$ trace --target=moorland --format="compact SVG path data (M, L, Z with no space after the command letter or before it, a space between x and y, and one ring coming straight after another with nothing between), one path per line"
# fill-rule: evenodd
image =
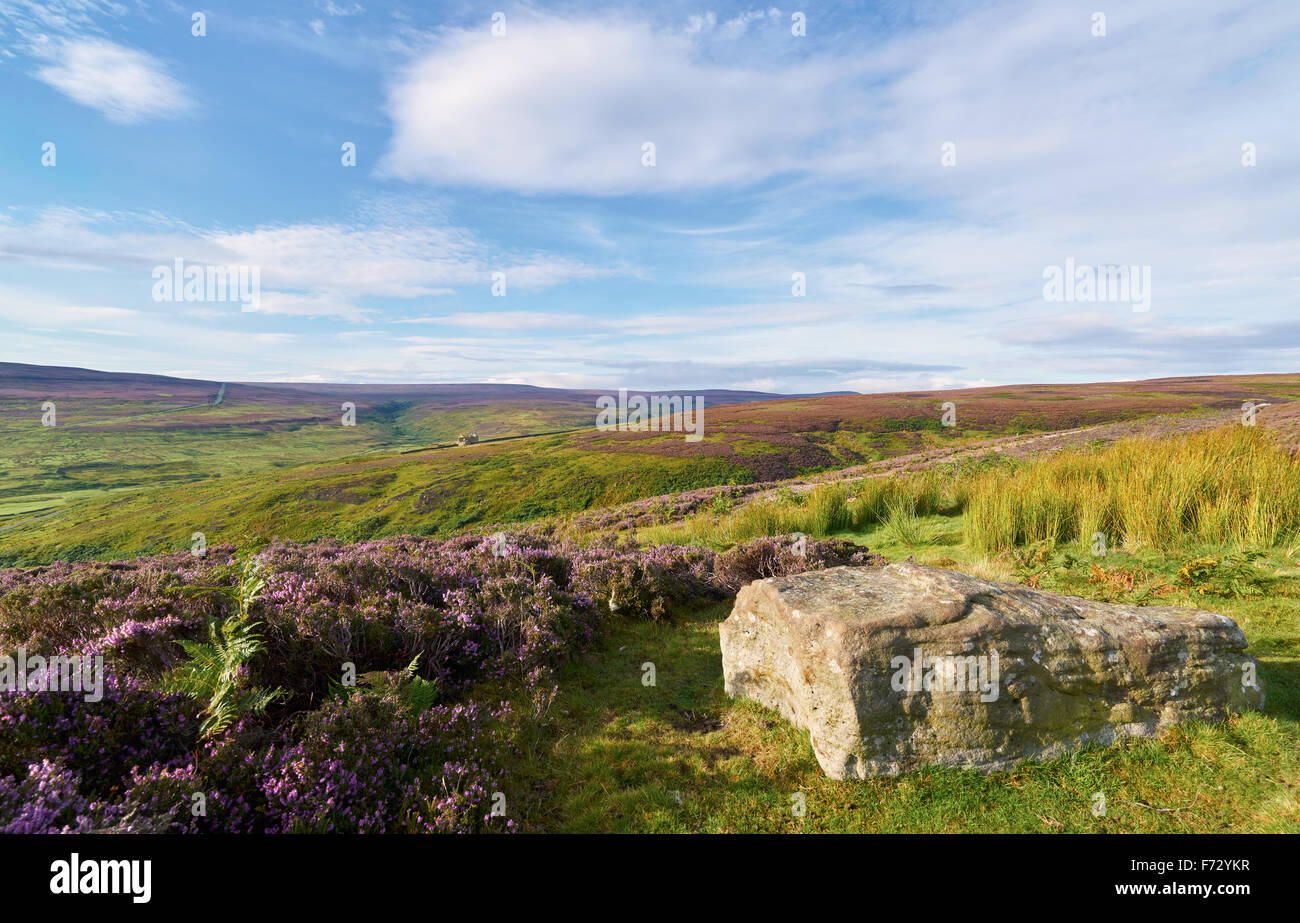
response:
M3 444L0 526L0 646L104 656L111 674L103 704L47 692L3 696L0 723L0 826L7 830L390 831L1293 832L1300 828L1300 412L1300 375L1230 376L867 395L711 394L704 441L689 445L679 433L594 431L593 393L483 386L240 385L8 365L0 368ZM1203 608L1233 617L1246 633L1268 694L1264 710L987 775L939 767L892 778L839 783L821 775L805 732L723 691L716 629L739 586L756 578L821 567L905 559L1096 599ZM58 424L41 427L41 404L55 403ZM339 423L342 402L356 404L356 426ZM193 533L205 533L204 554L190 553ZM483 441L455 446L466 429Z

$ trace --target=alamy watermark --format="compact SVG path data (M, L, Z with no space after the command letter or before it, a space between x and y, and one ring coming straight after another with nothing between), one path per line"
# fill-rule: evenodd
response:
M596 429L602 431L627 431L684 432L686 442L697 442L703 439L704 415L704 396L628 394L627 388L619 389L618 397L603 395L597 398Z
M1151 304L1151 266L1105 265L1101 266L1079 265L1071 257L1066 259L1064 266L1049 265L1043 269L1043 298L1049 302L1072 302L1089 303L1102 302L1131 303L1134 312L1147 312Z
M154 283L151 294L155 302L239 302L243 311L257 311L260 307L260 266L186 264L182 258L176 258L171 266L160 264L153 269L152 276Z
M911 657L896 654L891 660L891 668L895 671L891 678L891 687L894 691L913 693L922 691L950 693L961 692L979 692L980 702L990 702L998 699L1000 673L999 656L996 650L986 655L926 655L922 647L916 646Z
M102 701L104 688L104 667L102 654L89 657L77 655L53 655L47 658L41 655L28 655L24 647L19 647L14 656L0 654L0 690L11 693L22 691L31 692L85 692L85 702L94 703Z
M130 894L133 902L139 904L148 903L151 898L151 860L81 859L78 853L72 852L67 860L55 860L50 866L51 878L49 887L52 894Z

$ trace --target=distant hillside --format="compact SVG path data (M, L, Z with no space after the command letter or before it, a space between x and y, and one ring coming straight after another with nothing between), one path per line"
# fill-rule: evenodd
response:
M707 391L704 439L688 442L681 432L598 431L594 427L595 392L508 385L350 385L227 383L219 404L222 383L7 364L0 370L0 562L37 562L61 558L110 557L188 547L191 533L201 530L211 542L259 543L273 538L366 537L407 532L446 534L491 524L534 521L700 487L779 480L1012 434L1046 432L1162 414L1202 413L1239 407L1244 400L1279 402L1300 398L1300 375L1177 378L1139 382L1015 386L945 391L781 397L750 392ZM41 403L57 405L57 426L40 426ZM340 404L356 404L356 426L342 426ZM455 435L476 431L480 443L457 449ZM947 402L953 403L950 427L941 418Z
M720 407L708 416L710 451L725 459L742 456L757 480L772 480L920 451L955 439L1053 431L1153 415L1239 408L1244 401L1284 401L1300 398L1300 375L1283 375L1186 377L1127 382L1016 385L965 389L790 398ZM592 432L575 435L573 444L592 451L674 456L693 451L678 441L653 432ZM944 427L940 409L945 402L953 402L953 426Z
M28 492L12 479L38 477L39 459L24 451L46 401L55 403L58 432L122 433L120 441L80 442L60 462L74 473L82 466L100 464L105 451L119 464L134 456L152 459L167 469L153 472L164 479L186 474L186 459L205 458L205 473L245 471L268 465L292 464L384 449L409 450L455 441L460 433L476 433L481 441L594 427L598 391L508 384L352 384L281 382L264 383L222 382L0 362L0 431L10 435L10 470L0 477L0 501ZM685 389L662 393L702 395L708 408L783 397L768 392ZM341 427L344 403L354 404L355 426ZM157 433L169 432L162 460L158 458ZM221 446L208 446L208 438L222 438ZM131 433L151 434L142 442ZM235 446L237 458L226 458Z
M422 403L443 408L472 404L518 401L566 403L580 402L589 409L599 395L616 393L617 385L608 389L566 389L517 384L479 383L436 383L380 384L293 382L227 382L227 395L240 395L246 401L267 401L299 406L350 399L360 407L393 401ZM159 404L159 410L185 402L196 403L214 398L223 382L148 374L106 372L88 369L0 362L0 398L52 399L56 396L87 399L108 398L122 402ZM702 395L709 406L809 395L787 395L770 392L676 387L661 389L633 389L630 393ZM855 392L825 392L845 395Z
M283 382L224 382L0 362L0 550L24 523L45 526L70 504L93 501L118 502L126 496L178 486L188 490L219 479L379 453L402 454L452 445L461 433L475 433L480 444L593 428L599 391L481 383L417 384L354 384ZM782 397L768 392L688 389L661 393L701 395L710 412L724 405ZM47 404L54 403L54 427L41 426ZM344 404L352 405L351 425L344 425Z

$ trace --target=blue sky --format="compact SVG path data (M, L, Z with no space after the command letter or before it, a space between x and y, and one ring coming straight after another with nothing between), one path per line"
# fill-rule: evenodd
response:
M1300 370L1300 8L1293 0L1071 2L713 4L232 3L195 7L166 3L0 0L0 360L237 380L488 381L599 388L733 387L783 391L899 389ZM255 311L227 301L154 301L154 270L179 258L190 264L258 267L262 294ZM1149 310L1124 301L1056 302L1044 298L1044 272L1067 264L1149 267ZM341 164L343 143L356 144L356 166ZM492 295L493 273L504 273L505 296ZM206 35L192 35L194 13L203 12ZM655 144L655 165L643 164L644 143Z

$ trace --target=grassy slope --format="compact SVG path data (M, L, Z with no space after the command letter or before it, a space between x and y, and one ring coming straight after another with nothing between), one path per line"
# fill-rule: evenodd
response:
M329 534L350 541L381 534L450 532L477 524L535 519L640 497L729 481L743 475L723 462L650 458L632 466L619 457L572 451L560 437L544 437L500 444L447 449L379 458L357 457L327 464L152 489L105 500L84 501L56 518L25 524L0 535L0 560L38 560L112 556L187 548L193 531L203 531L209 543L258 544L273 538L303 540Z
M399 420L407 432L417 435L424 444L454 442L459 434L474 432L483 440L577 429L591 425L592 411L587 403L567 403L518 401L507 403L483 404L454 408L431 408L426 405L415 405L401 414Z
M986 776L972 771L929 769L896 778L836 782L823 776L806 734L754 703L728 700L723 691L717 625L730 612L728 603L681 615L669 623L618 623L597 651L565 671L546 723L524 743L512 805L533 829L576 832L1143 832L1300 832L1300 570L1293 559L1281 552L1267 563L1280 580L1268 597L1244 600L1168 595L1161 603L1192 605L1229 615L1241 624L1259 661L1268 699L1264 712L1238 716L1224 725L1183 725L1157 741L1127 741L1110 749L1088 748L1067 758L1023 764L1013 771ZM896 560L906 556L999 579L1012 579L1007 561L989 559L960 545L961 522L949 516L925 520L926 544L911 547L890 542L884 529L852 536ZM1111 555L1104 564L1108 571L1142 570L1171 579L1182 557ZM1093 583L1082 573L1062 575L1063 591L1108 599L1107 583ZM641 664L656 665L657 686L643 687ZM803 792L808 813L800 818L791 810L793 793ZM1093 794L1100 791L1107 797L1106 816L1093 816Z
M642 538L711 544L800 528L812 534L846 536L895 560L905 559L1103 601L1137 601L1208 609L1232 617L1247 635L1267 693L1266 709L1216 725L1182 725L1157 741L1133 741L987 776L969 771L930 769L894 779L836 782L822 776L806 734L753 703L729 701L723 692L717 624L730 610L727 604L681 614L670 624L619 623L599 651L568 670L546 725L528 742L521 762L523 815L535 828L566 831L1131 832L1300 831L1300 558L1295 517L1261 549L1262 590L1219 596L1203 578L1183 580L1178 572L1189 562L1252 546L1203 540L1204 512L1270 478L1278 494L1296 480L1285 466L1299 464L1267 433L1236 427L1158 442L1148 440L1028 462L967 469L948 482L940 471L849 486L856 503L829 516L845 485L753 503L732 512L695 514L677 525L645 529ZM965 520L988 515L983 500L1047 481L1049 472L1099 470L1119 488L1140 477L1152 490L1124 500L1129 519L1115 521L1108 554L1093 556L1086 537L1064 529L1055 548L1047 542L995 552L987 550L988 528ZM1190 514L1165 516L1161 533L1147 530L1150 510L1165 510L1206 449L1222 454L1225 473L1199 505L1185 495ZM867 487L894 498L930 495L929 512L914 516L909 505L878 517ZM656 664L657 686L641 685L641 664ZM790 800L796 791L804 794L808 814L796 817ZM1108 800L1104 818L1092 814L1097 791ZM1070 490L1056 484L1058 498L1069 499Z
M1247 599L1196 598L1177 588L1159 601L1221 611L1240 622L1260 663L1269 698L1266 710L1214 727L1186 726L1157 741L1135 742L989 776L954 770L928 770L895 779L835 783L821 775L805 734L751 703L731 702L723 694L716 628L729 606L713 606L660 624L616 623L597 651L567 669L547 720L522 741L510 793L511 812L536 829L577 831L1077 831L1210 832L1223 830L1298 831L1300 823L1300 574L1292 549L1277 546L1263 563L1277 578L1266 597ZM0 548L47 556L187 547L191 530L208 531L209 542L309 536L323 531L350 537L385 531L439 530L477 523L530 518L755 474L729 453L699 457L680 454L678 440L657 440L667 449L637 452L634 439L611 441L615 451L571 435L405 455L383 454L284 468L262 459L263 470L201 482L134 488L74 505L70 514L0 535ZM888 416L847 417L818 398L796 408L753 405L726 416L713 443L742 442L761 459L791 448L789 433L815 445L841 438L889 445L954 437L917 422L902 404ZM1000 579L1013 579L1011 560L966 546L961 513L862 524L851 536L894 559L906 557ZM1099 581L1083 566L1054 573L1052 589L1098 597L1112 596L1128 576L1147 586L1168 582L1186 559L1215 549L1189 545L1174 552L1110 553ZM94 441L58 457L121 461L121 446ZM987 432L1027 425L1021 412L1000 404ZM1058 393L1026 398L1054 408L1074 405L1076 396ZM1106 818L1092 816L1092 795L1099 790L1109 799ZM1293 382L1249 382L1262 395L1266 385L1292 397ZM642 662L656 663L657 686L642 686ZM805 795L807 816L792 813L791 795ZM1045 422L1078 425L1075 411ZM1179 395L1183 410L1207 405ZM240 466L242 456L232 450L223 463ZM419 425L396 410L398 426ZM1135 402L1108 413L1138 413Z
M687 444L679 433L579 433L452 449L410 453L409 448L472 427L486 438L541 426L559 430L579 419L574 404L527 399L497 404L468 402L448 409L395 399L359 406L357 427L342 427L333 416L333 397L272 393L241 385L231 386L221 407L184 407L205 392L165 395L145 389L116 404L111 396L62 404L59 428L36 426L25 397L0 418L4 445L0 501L0 563L33 563L61 558L111 557L188 547L192 532L203 531L210 541L254 542L331 536L354 539L401 532L439 534L490 524L533 520L639 498L716 484L745 483L833 469L940 445L966 444L988 435L1077 426L1084 423L1233 405L1243 395L1300 395L1300 376L1264 376L1250 379L1210 379L1072 386L1030 386L969 391L811 398L709 407L704 442ZM948 430L938 424L939 403L950 396L958 402L958 426Z
M316 423L280 422L270 407L245 406L238 415L261 417L257 423L233 422L234 412L220 408L201 408L169 414L166 423L135 417L108 426L71 422L53 427L32 426L11 408L0 404L0 430L4 467L0 475L0 518L31 510L50 510L76 501L182 482L193 483L215 477L290 466L373 450L394 444L391 433L379 424L364 423L352 428Z

